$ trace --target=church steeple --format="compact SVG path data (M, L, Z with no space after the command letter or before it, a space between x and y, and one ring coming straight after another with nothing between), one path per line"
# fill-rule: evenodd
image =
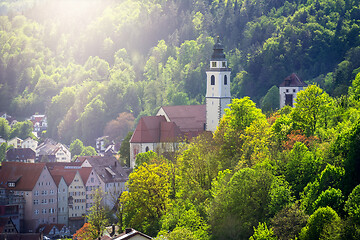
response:
M207 81L206 104L206 130L214 132L218 125L221 118L225 111L224 110L230 102L231 98L230 89L230 77L231 69L227 67L227 61L224 52L224 47L221 43L219 37L213 48L213 53L211 57L209 69L206 71L207 75Z

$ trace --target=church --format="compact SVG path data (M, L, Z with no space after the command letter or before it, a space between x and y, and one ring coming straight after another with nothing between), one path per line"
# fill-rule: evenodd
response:
M169 152L173 152L177 150L179 143L197 136L204 131L215 132L220 120L231 101L230 84L230 77L231 69L228 67L224 52L224 48L218 37L217 41L214 46L212 55L209 63L209 67L206 72L207 76L206 103L205 105L162 106L155 116L142 117L139 122L130 140L130 168L134 168L137 154L149 151L153 151L161 153Z

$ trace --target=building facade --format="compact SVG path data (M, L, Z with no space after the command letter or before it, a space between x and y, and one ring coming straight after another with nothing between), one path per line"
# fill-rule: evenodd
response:
M228 67L224 52L223 53L224 47L220 42L218 37L217 42L214 46L209 69L206 71L207 75L206 107L206 130L208 131L215 132L221 118L224 114L226 109L231 102L230 85L230 79L231 69Z

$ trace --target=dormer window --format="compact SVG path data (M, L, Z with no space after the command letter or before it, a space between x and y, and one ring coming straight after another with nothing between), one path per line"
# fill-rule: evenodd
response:
M216 62L212 62L212 67L215 68L217 67L217 63Z
M8 185L8 187L15 187L15 183L13 182L9 182Z

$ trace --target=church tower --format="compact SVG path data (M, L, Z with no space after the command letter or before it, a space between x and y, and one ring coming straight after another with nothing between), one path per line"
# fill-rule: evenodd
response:
M227 67L227 61L223 52L224 48L220 41L218 36L216 43L213 48L213 53L210 61L210 65L206 72L207 74L207 80L206 103L206 130L214 132L218 126L219 122L225 111L224 110L230 103L231 99L230 88L230 77L231 69Z

